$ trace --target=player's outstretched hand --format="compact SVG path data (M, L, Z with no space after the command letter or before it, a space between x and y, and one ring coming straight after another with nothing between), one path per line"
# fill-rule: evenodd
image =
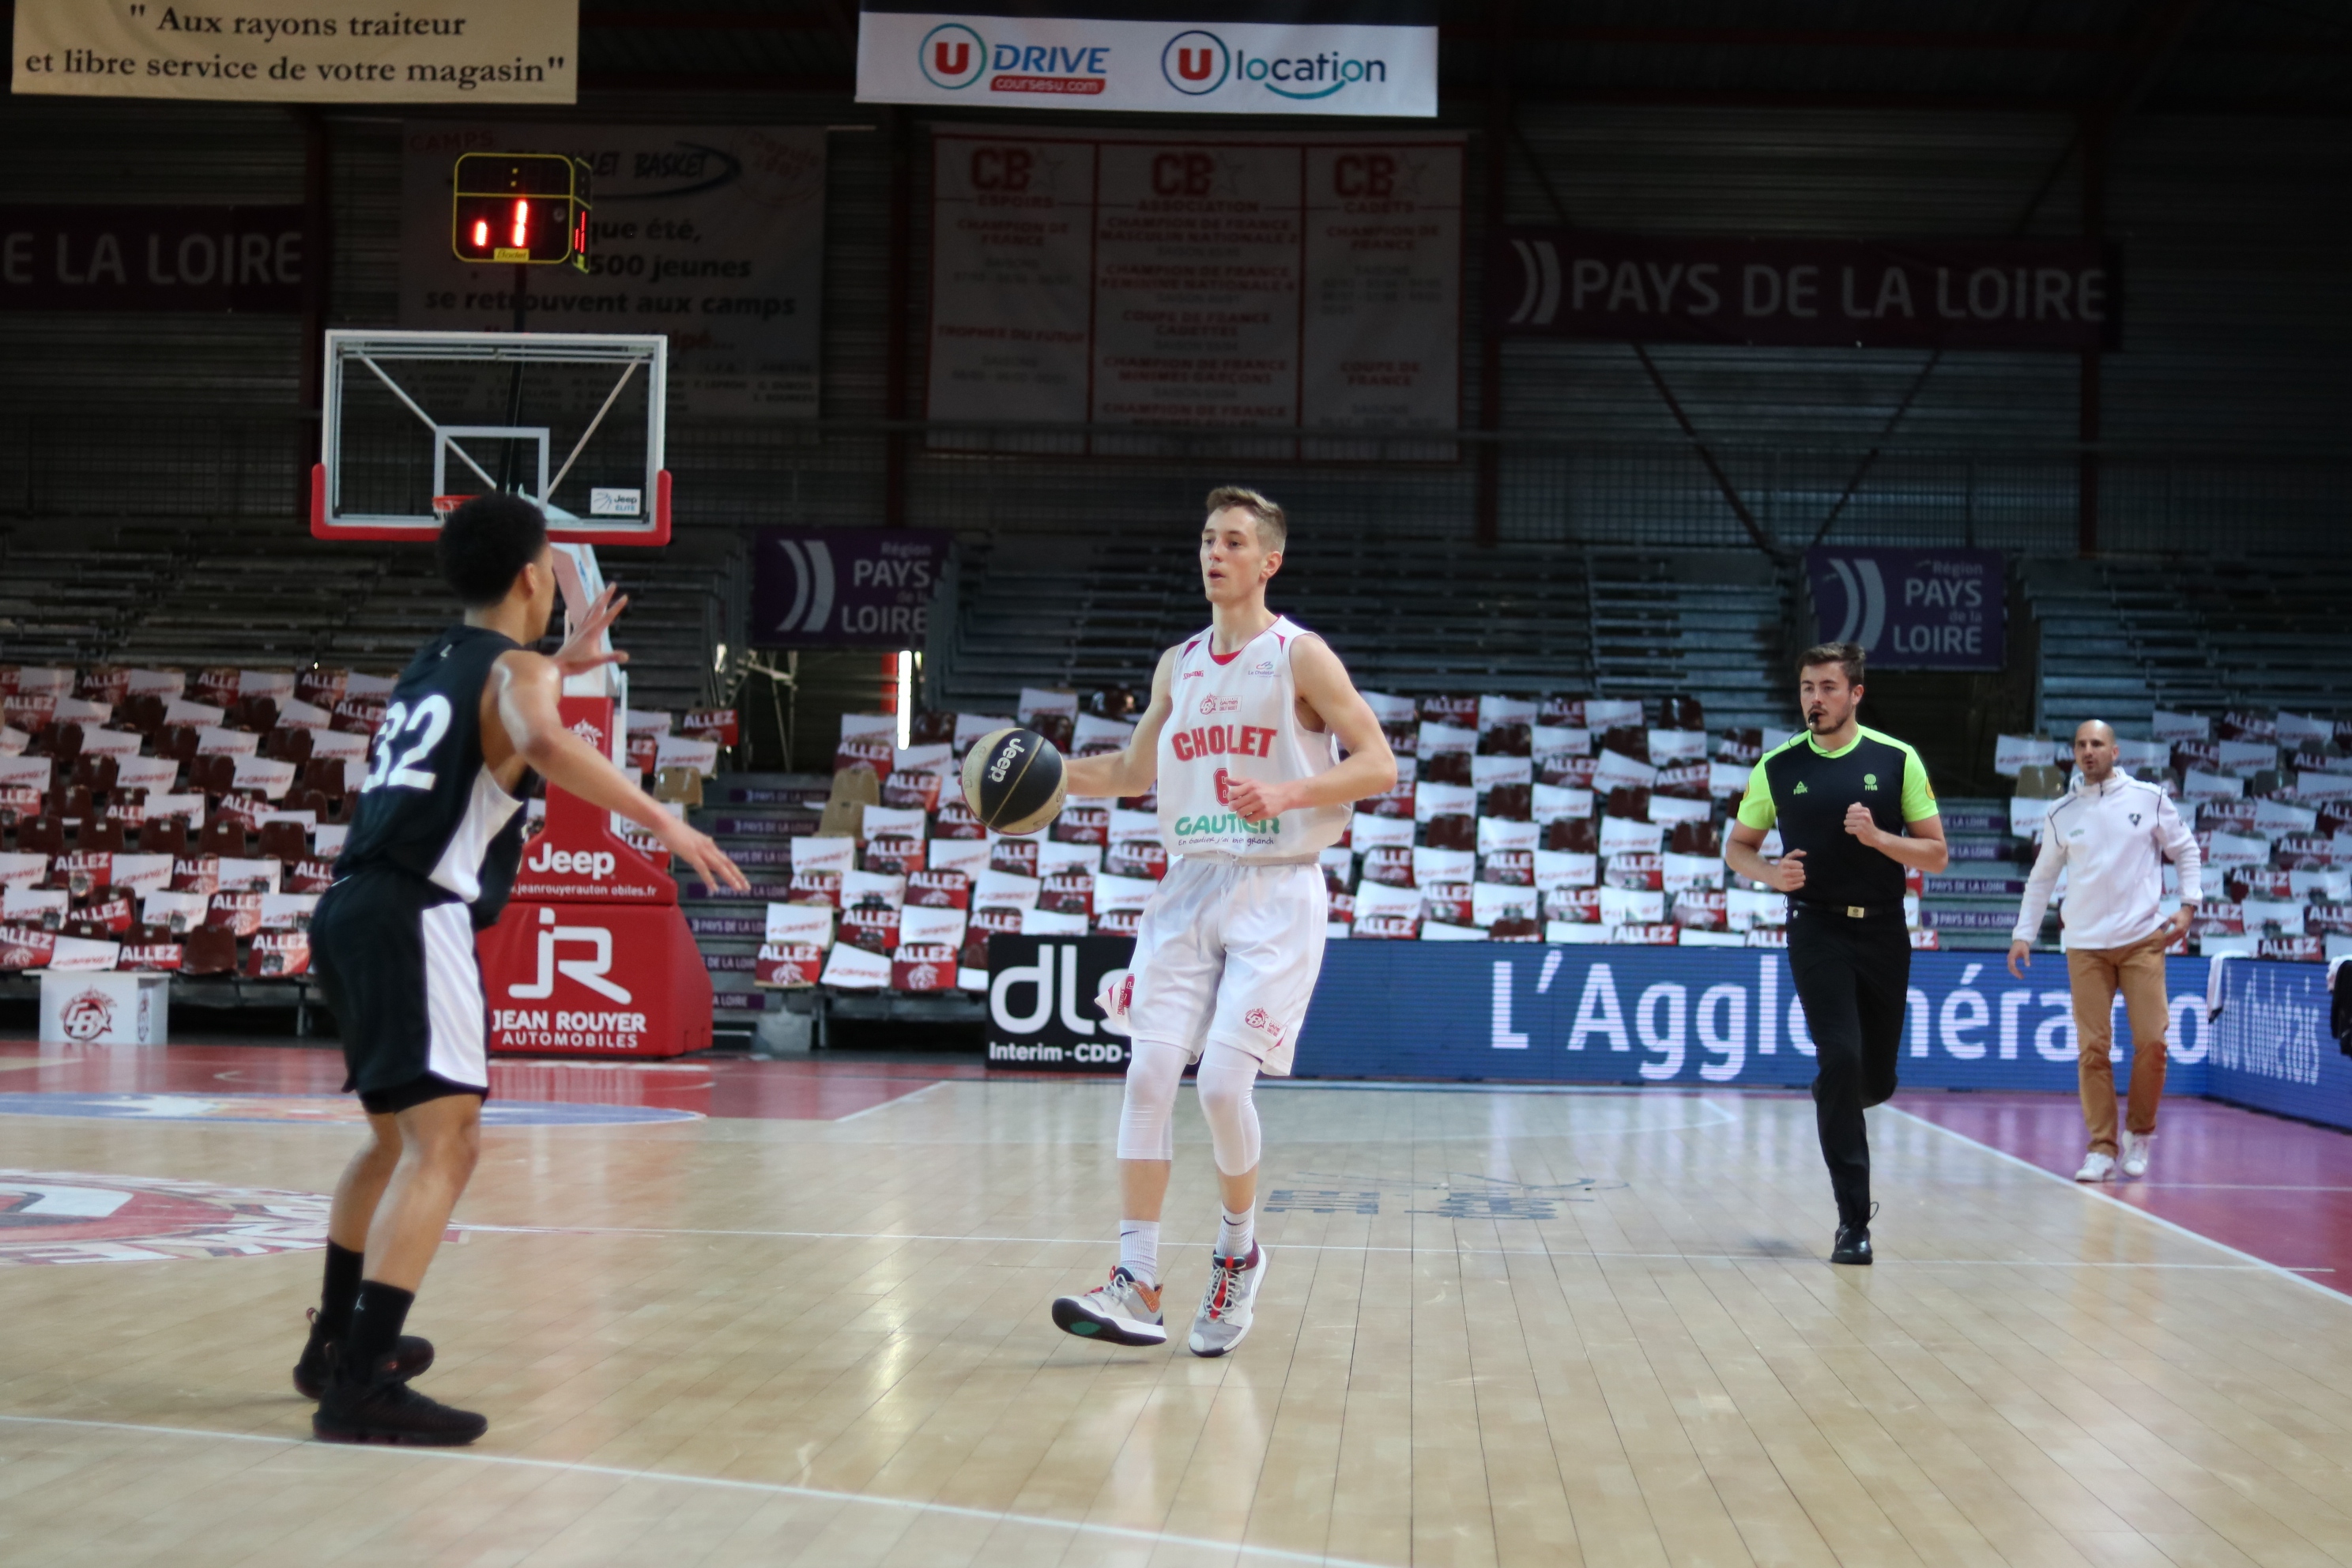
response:
M667 818L663 826L655 828L656 835L670 852L691 866L707 887L716 888L723 886L739 892L749 891L750 884L746 876L710 837L677 818Z
M1805 887L1806 870L1804 864L1805 850L1790 850L1771 866L1771 884L1783 894L1793 894Z
M625 596L617 596L617 586L609 584L591 604L581 623L551 658L562 674L568 679L611 663L627 663L627 653L612 649L599 649L599 641L628 604Z

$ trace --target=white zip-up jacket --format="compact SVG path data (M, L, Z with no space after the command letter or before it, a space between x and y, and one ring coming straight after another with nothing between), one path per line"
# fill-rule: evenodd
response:
M2013 941L2034 941L2062 868L2067 872L2068 890L2062 906L2063 949L2117 949L2141 942L2154 933L2161 918L2162 859L2177 863L2181 901L2191 904L2201 900L2200 849L2169 798L2157 785L2133 779L2119 767L2100 785L2087 788L2078 776L2070 793L2053 804L2046 816L2041 847L2026 885Z

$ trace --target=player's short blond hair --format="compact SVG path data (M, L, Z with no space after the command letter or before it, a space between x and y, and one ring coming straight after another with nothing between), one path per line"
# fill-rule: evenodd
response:
M1205 515L1211 517L1226 509L1240 509L1249 513L1255 521L1257 537L1261 546L1271 552L1281 552L1286 544L1286 515L1281 506L1255 489L1235 486L1220 486L1209 491L1205 503Z

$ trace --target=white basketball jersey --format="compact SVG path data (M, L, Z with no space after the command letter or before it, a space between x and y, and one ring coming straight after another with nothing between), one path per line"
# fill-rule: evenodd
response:
M1336 737L1306 730L1298 721L1290 653L1294 641L1307 633L1286 616L1232 655L1213 655L1213 631L1204 631L1181 646L1173 673L1171 712L1158 742L1158 809L1162 841L1171 855L1260 863L1310 860L1339 839L1350 820L1347 805L1297 809L1259 822L1244 819L1226 801L1233 780L1291 782L1318 775L1337 764Z

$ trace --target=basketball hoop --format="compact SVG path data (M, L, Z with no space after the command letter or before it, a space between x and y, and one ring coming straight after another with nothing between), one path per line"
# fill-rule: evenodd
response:
M445 522L452 512L462 504L477 498L470 495L444 495L432 498L432 507L436 517Z

